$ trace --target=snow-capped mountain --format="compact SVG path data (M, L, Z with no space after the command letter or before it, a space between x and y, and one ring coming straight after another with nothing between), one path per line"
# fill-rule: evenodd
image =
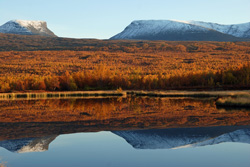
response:
M2 147L12 152L22 153L31 152L42 152L48 150L49 144L58 136L48 136L50 137L32 138L28 138L20 139L10 140L0 141L0 147Z
M23 35L38 35L45 36L56 37L56 36L52 31L47 28L47 23L44 21L36 21L18 20L11 20L13 21L9 21L1 26L0 27L0 33L18 34Z
M201 146L212 145L227 142L237 142L250 144L250 128L237 129L237 127L213 127L209 128L182 128L172 129L150 130L146 130L124 131L118 131L112 132L115 134L123 138L136 149L172 149L190 147L197 147Z
M250 38L250 23L234 25L220 25L215 23L211 23L191 21L185 21L163 20L137 20L139 21L134 21L128 26L120 33L110 38L111 39L125 39L148 40L166 40L173 41L177 40L182 41L238 41L243 39L241 38Z

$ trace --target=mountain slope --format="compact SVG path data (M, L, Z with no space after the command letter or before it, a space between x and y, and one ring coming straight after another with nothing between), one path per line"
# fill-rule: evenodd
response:
M197 25L190 22L183 21L161 20L139 20L137 21L133 21L130 25L125 28L125 30L118 34L110 38L111 39L125 39L148 40L157 40L180 41L240 41L244 39L240 38L239 38L230 34L226 34L210 28L208 28L204 26Z
M207 128L186 128L170 129L150 130L146 130L124 131L118 131L112 132L115 134L123 138L136 149L169 149L189 147L195 147L218 144L225 142L237 142L246 143L250 144L250 128L230 127L209 127Z
M1 26L0 27L0 33L16 34L25 35L39 35L43 36L56 37L56 36L52 31L47 28L47 23L43 21L36 21L18 20L13 20L11 21L10 21Z

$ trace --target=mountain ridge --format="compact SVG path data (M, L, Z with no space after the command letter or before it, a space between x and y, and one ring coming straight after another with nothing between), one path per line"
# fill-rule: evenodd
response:
M114 40L114 39L143 40L156 40L179 41L241 41L250 38L250 23L240 24L228 26L224 25L220 25L216 23L210 23L195 21L189 21L167 20L135 20L129 25L121 32L114 36L109 39ZM213 27L217 27L214 30Z
M246 38L250 38L250 22L237 24L228 24L230 25L214 23L210 22L196 21L189 21L189 23L201 26L207 28L215 30L220 32L223 33L235 36L235 37Z

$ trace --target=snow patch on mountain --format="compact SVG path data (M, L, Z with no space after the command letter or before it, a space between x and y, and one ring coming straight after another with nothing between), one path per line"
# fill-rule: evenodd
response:
M24 27L32 27L39 31L44 32L46 31L46 26L43 26L47 24L45 21L36 21L20 20L15 20L13 21L19 24Z

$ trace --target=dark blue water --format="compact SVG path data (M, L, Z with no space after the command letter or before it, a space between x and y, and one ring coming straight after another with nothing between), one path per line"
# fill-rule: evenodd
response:
M250 129L238 128L231 130L227 128L219 134L212 133L212 129L205 130L192 128L194 129L183 129L179 130L174 129L160 130L140 130L108 132L97 132L79 133L55 136L51 137L48 150L44 149L43 152L31 152L40 150L39 139L30 139L30 141L36 141L29 148L28 142L23 140L9 142L7 146L0 148L0 160L3 165L12 167L19 166L31 167L58 166L62 167L67 166L78 166L95 167L99 166L118 167L164 167L168 166L173 167L232 167L249 167L250 161ZM10 148L12 142L12 151L6 150ZM18 148L14 148L13 144L17 144ZM7 143L1 142L2 146ZM43 139L48 141L49 137Z

